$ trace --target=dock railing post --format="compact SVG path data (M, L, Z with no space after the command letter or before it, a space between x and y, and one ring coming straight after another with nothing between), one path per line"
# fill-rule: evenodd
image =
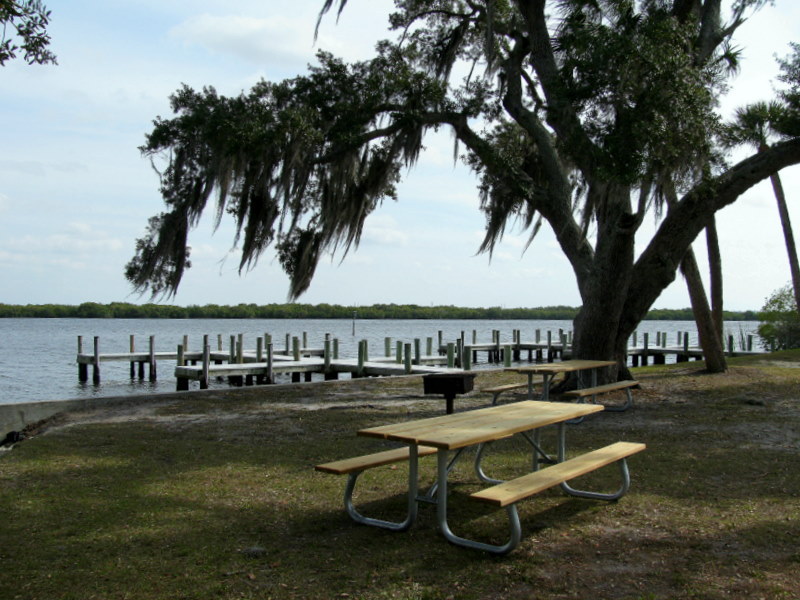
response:
M132 355L135 351L135 337L132 333L129 337L129 351ZM133 379L135 378L136 369L135 368L135 361L132 360L130 363L130 378Z
M270 340L266 347L267 357L267 373L266 375L267 379L267 383L274 383L273 372L273 344L271 340Z
M186 377L177 377L176 386L176 391L188 391L189 387L189 379ZM177 366L185 366L185 352L183 344L177 344L177 358L176 362Z
M385 345L385 357L389 358L390 356L391 358L391 337L385 337L384 341Z
M396 344L395 354L396 352L395 360L397 364L402 364L403 358L403 342L397 339Z
M355 375L357 377L361 377L364 371L365 355L364 340L360 340L358 343L357 369Z
M338 360L339 356L339 339L334 337L333 342L333 358L334 360Z
M244 364L244 349L243 334L239 333L237 337L237 364Z
M100 383L100 369L99 346L99 336L94 336L93 341L94 346L93 349L93 383L98 384Z
M462 357L463 359L463 369L466 371L472 371L472 346L465 346Z
M414 353L413 364L417 365L421 364L421 342L420 338L414 338Z
M300 341L298 337L294 336L292 339L292 354L293 360L298 361L300 360L300 346L299 348Z
M404 371L406 374L410 374L412 370L412 364L411 343L404 343Z
M642 362L641 360L642 366L648 366L648 360L649 338L649 333L646 331L643 335L643 343Z
M331 342L329 334L326 334L326 338L324 342L324 350L323 354L324 362L324 372L327 374L330 369L331 363Z
M83 383L88 380L88 369L86 364L82 362L78 362L78 372L79 382ZM83 353L83 341L82 336L78 335L77 338L77 353L79 358Z
M447 345L447 368L454 368L455 352L455 345L450 341Z
M155 336L151 335L149 338L149 375L150 381L155 381L157 378L157 366L155 356Z
M210 352L210 345L208 344L206 338L203 350L202 373L200 384L200 389L208 389L209 374Z

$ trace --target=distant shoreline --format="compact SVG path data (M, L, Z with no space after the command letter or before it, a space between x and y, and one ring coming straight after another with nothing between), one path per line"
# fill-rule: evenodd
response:
M118 302L104 304L88 302L77 305L49 304L29 305L0 304L0 318L62 318L159 319L281 319L438 320L573 320L578 312L578 307L558 306L523 308L489 307L481 308L446 306L423 306L412 304L375 304L368 306L347 306L328 304L276 304L258 305L254 304L220 305L215 304L180 306L150 303L141 305ZM691 308L678 309L656 309L649 311L646 320L694 321ZM759 321L758 313L752 310L742 311L725 311L722 318L727 321Z

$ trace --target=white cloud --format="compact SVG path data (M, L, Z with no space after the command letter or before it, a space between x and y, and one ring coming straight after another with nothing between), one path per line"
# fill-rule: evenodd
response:
M399 227L395 219L391 217L378 214L372 216L367 220L362 237L363 241L367 241L382 245L393 246L407 246L409 239L409 235Z
M28 235L8 239L3 246L12 253L18 253L20 257L28 257L36 255L49 255L56 254L60 260L70 261L64 257L83 257L96 256L100 258L127 248L127 244L102 232L95 231L89 224L72 222L65 225L64 231L42 236Z
M44 163L40 161L30 160L0 160L0 171L11 172L17 174L40 177L46 175L46 168Z
M281 16L270 18L256 18L230 15L226 16L216 16L208 14L194 15L170 30L170 35L186 43L201 46L213 52L232 55L259 64L281 58L295 61L302 60L307 53L308 46L300 41L308 39L307 26L304 32L298 21Z

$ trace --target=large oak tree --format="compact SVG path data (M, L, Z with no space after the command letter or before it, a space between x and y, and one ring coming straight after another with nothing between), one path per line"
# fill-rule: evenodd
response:
M152 218L126 273L136 290L157 294L174 293L189 262L188 234L216 193L216 216L235 218L244 270L272 246L291 279L290 297L296 298L308 288L318 260L327 252L344 252L358 243L365 220L385 199L393 197L402 168L418 160L426 131L444 128L451 130L465 161L480 175L479 191L488 226L481 250L491 252L508 225L520 221L534 234L546 220L574 271L583 304L574 323L574 354L579 357L623 359L627 338L671 281L692 242L720 209L734 202L746 190L784 167L800 162L800 138L789 138L732 165L726 163L717 140L720 128L717 103L736 59L730 40L749 14L766 3L762 0L527 0L398 0L390 19L397 38L379 44L373 59L349 65L325 53L307 75L277 83L262 82L240 97L220 97L211 87L198 92L184 87L172 97L173 119L158 119L142 151L167 157L161 180L166 212ZM640 253L633 243L646 214L664 208L658 229ZM326 0L322 10L343 9L347 0Z

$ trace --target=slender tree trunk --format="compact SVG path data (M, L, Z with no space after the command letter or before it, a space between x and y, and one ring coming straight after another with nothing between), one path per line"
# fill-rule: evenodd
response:
M700 340L700 344L704 354L707 370L713 373L725 372L727 367L720 335L715 326L693 250L690 248L685 255L680 268L686 280Z
M723 304L723 286L722 263L715 218L712 217L706 229L706 239L709 264L711 309L712 319L718 335L724 347Z
M794 294L798 310L800 313L800 267L790 219L785 196L781 181L779 175L776 173L770 177L777 203L788 256Z

